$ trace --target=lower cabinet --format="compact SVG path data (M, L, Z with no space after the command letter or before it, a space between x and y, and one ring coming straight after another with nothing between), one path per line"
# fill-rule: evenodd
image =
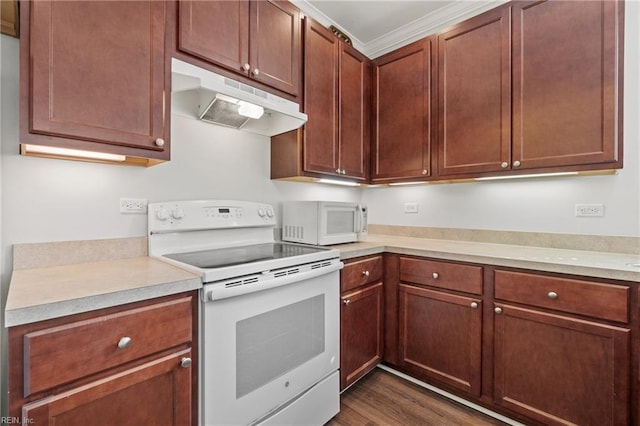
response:
M482 301L478 298L458 295L400 284L399 293L399 340L400 344L399 353L401 365L421 376L432 378L474 395L480 396L481 384Z
M380 255L366 258L359 258L347 263L341 274L341 311L340 388L343 390L370 371L382 360L383 344L383 302L382 259Z
M105 425L195 425L197 421L197 371L194 359L197 334L197 292L171 296L9 328L9 416L21 417L36 425L59 424L67 426L96 424Z
M630 381L629 344L630 330L553 314L501 304L495 304L494 397L497 404L549 425L629 425L629 391Z
M385 362L400 371L526 424L539 425L623 426L639 424L640 383L637 379L640 370L638 332L640 328L639 308L640 290L631 292L634 284L618 281L428 259L415 256L387 254L385 277Z
M517 271L496 270L494 274L495 282L494 327L494 400L496 404L548 425L630 425L631 377L631 330L628 326L630 286L605 283L571 277L561 277ZM614 326L608 322L621 323Z
M82 426L91 424L114 425L191 425L191 369L184 367L191 362L191 349L185 349L82 386L24 405L22 409L22 418L28 419L31 424L41 425L50 424L60 424L70 426Z

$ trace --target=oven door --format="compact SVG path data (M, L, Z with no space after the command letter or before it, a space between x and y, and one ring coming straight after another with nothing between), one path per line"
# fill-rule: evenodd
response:
M331 401L324 414L317 417L322 424L338 412L339 390L337 380L323 380L339 369L339 271L334 271L323 275L274 288L219 300L202 302L201 321L201 402L202 425L234 425L261 422L285 407L290 412L301 411L291 409L297 400L306 401L312 407L327 400L326 396L310 402L308 395L314 395L309 390L315 387L327 389L327 382L334 383L329 391ZM313 419L295 419L290 424L314 423ZM207 291L206 283L202 292Z

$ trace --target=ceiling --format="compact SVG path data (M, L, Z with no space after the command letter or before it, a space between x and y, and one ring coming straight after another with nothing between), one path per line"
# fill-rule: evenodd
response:
M334 25L350 37L354 46L370 58L374 58L425 36L439 31L451 25L504 3L507 0L391 0L292 0L304 13L326 26Z

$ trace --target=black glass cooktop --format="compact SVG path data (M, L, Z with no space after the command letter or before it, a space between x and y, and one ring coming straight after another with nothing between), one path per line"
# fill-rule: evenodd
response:
M321 248L311 247L282 243L266 243L264 244L222 248L182 253L164 254L165 257L204 269L217 268L277 259L299 256L326 250Z

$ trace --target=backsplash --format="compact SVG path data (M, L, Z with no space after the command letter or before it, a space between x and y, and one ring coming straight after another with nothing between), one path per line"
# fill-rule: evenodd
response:
M370 224L368 228L370 234L376 234L423 238L478 242L564 249L631 254L640 254L640 238L636 237L608 236L594 235L528 232L502 231L448 228L382 225Z

